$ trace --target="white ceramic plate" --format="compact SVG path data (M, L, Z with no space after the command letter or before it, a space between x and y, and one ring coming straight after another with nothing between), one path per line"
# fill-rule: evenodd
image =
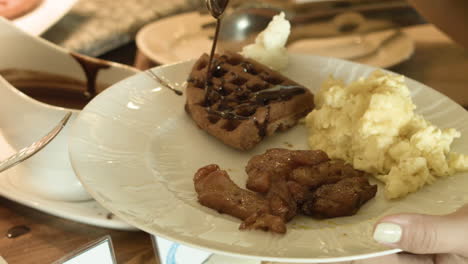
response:
M107 228L123 230L137 230L135 227L131 226L117 217L109 215L111 213L94 200L79 202L71 202L47 199L33 192L26 186L27 184L24 180L24 175L26 170L23 163L8 170L0 174L0 195L11 200L43 212L70 220L91 225ZM7 140L1 130L0 132L0 160L7 157L16 151L11 145L11 141ZM29 168L34 171L36 169L43 170L43 168L33 166ZM49 173L54 174L55 172L52 168ZM3 127L4 123L0 123L0 127Z
M0 195L8 199L46 213L52 215L73 221L94 226L112 229L135 231L138 229L128 224L112 214L112 213L93 200L82 202L68 202L45 199L21 187L21 184L18 180L18 176L14 169L11 169L10 171L3 173L0 178Z
M209 15L201 15L195 11L166 18L147 25L139 31L136 37L136 42L140 51L153 61L163 64L168 64L186 60L198 58L202 52L209 52L212 41L208 36L213 35L213 29L202 29L202 25L214 21ZM306 39L294 42L287 48L291 53L295 53L334 57L344 59L350 59L360 63L383 68L391 67L408 59L414 53L414 44L412 39L404 32L384 45L377 52L355 59L351 59L368 52L393 31L386 31L366 34L364 44L358 45L354 36ZM388 21L368 20L365 27L370 30L376 30L380 28L387 28L391 26ZM332 31L328 23L318 23L307 26L313 33L328 32Z
M196 12L190 12L162 19L147 25L140 30L136 36L136 42L138 49L150 59L155 62L163 64L168 64L196 58L203 52L209 52L212 41L208 36L214 31L210 30L204 30L200 27L205 23L213 22L213 18L208 15L202 15Z
M373 257L398 252L379 245L372 240L372 228L378 218L391 213L406 211L440 214L449 212L468 201L468 174L464 173L442 180L402 200L389 202L384 199L381 191L354 216L320 221L305 217L298 217L288 224L288 232L284 235L271 234L259 231L238 231L239 220L199 205L197 201L192 179L196 170L204 165L215 163L228 170L233 180L241 186L245 186L246 178L244 168L251 155L262 153L268 148L293 146L294 149L307 149L305 126L300 125L288 131L268 138L250 152L240 152L226 146L199 129L184 111L185 96L178 96L154 82L147 74L141 73L118 83L95 98L78 116L72 128L69 147L72 166L85 187L93 197L105 207L131 224L150 233L170 240L220 253L282 262L331 262ZM468 150L468 114L466 110L438 92L410 79L406 80L418 109L427 119L442 127L454 127L461 131L463 137L452 144L454 151L462 152ZM348 82L371 72L374 68L337 59L303 55L292 55L286 75L316 92L321 84L331 74ZM181 85L187 77L193 62L187 62L158 68L153 71L174 85Z
M72 7L78 0L43 0L43 2L35 9L21 17L12 20L13 23L24 31L36 36L40 35L48 29L64 16Z

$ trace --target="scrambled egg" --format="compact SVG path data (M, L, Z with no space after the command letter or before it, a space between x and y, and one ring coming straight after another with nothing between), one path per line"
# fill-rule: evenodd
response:
M326 152L333 158L340 158L352 164L356 168L370 173L385 183L385 196L389 199L399 198L416 191L426 184L434 182L437 177L445 177L460 171L468 171L468 156L456 153L450 152L450 146L454 139L460 137L460 132L451 128L442 130L436 127L419 115L414 113L415 106L412 101L403 76L385 74L377 71L367 78L362 78L348 85L332 78L325 82L315 99L316 107L306 118L309 135L308 141L311 148L320 149Z
M263 31L256 37L255 43L245 46L240 54L248 58L251 58L270 67L275 70L285 69L288 64L288 55L285 46L290 33L291 26L288 20L285 19L285 15L282 11L279 15L274 16L272 20L264 31Z

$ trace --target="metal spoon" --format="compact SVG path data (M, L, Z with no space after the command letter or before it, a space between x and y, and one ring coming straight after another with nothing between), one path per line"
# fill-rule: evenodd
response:
M205 94L205 102L208 102L211 94L211 86L206 84L210 81L211 75L211 67L219 36L221 25L221 17L224 13L229 2L229 0L205 0L205 3L210 13L216 20L216 27L214 39L211 50L207 70L205 87L206 85Z
M275 9L257 9L242 10L237 11L223 18L223 24L219 36L219 47L224 50L238 51L244 46L248 44L253 43L257 35L266 28L274 15L278 14L279 11ZM341 35L347 35L359 33L363 34L362 30L366 20L361 14L354 12L344 12L333 17L327 22L321 22L320 27L313 25L293 25L288 41L287 45L296 41L309 38L316 38L333 37Z
M345 59L352 60L357 60L367 58L372 56L376 54L383 48L390 43L403 35L403 33L399 28L392 33L383 39L378 42L373 48L364 53L356 55L347 58Z
M283 10L278 8L270 7L257 7L253 8L240 8L227 15L223 19L223 23L219 37L219 45L221 49L228 50L239 51L241 47L253 42L258 33L264 30L273 17ZM408 3L398 1L390 3L378 3L361 5L345 8L336 8L324 10L318 10L310 12L306 14L296 15L289 17L292 27L289 43L296 41L300 39L315 37L334 37L345 34L352 34L357 32L348 29L350 28L345 25L344 27L329 27L318 32L312 31L306 26L312 22L323 21L325 18L331 20L345 13L353 12L354 13L368 11L387 10L391 9L404 8L408 7Z
M205 3L208 10L213 17L217 19L223 14L229 2L229 0L205 0Z
M12 167L29 158L38 152L42 149L54 139L67 123L72 114L71 112L68 112L63 118L53 129L40 139L29 146L24 148L20 150L15 154L11 156L4 160L0 161L0 173Z

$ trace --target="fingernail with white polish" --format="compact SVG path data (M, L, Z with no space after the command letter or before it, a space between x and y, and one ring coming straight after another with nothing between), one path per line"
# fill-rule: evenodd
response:
M389 244L396 243L400 241L402 234L402 229L399 225L392 223L381 223L376 226L373 236L375 240L380 243Z

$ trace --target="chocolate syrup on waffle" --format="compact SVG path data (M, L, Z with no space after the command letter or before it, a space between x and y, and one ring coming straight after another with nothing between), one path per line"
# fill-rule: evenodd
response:
M243 71L247 73L255 74L255 73L253 69L254 68L253 65L247 62L244 62L240 65L243 67Z
M258 133L261 138L263 138L266 136L267 132L267 127L270 117L270 111L271 109L269 105L267 108L267 111L264 122L262 123L258 122L258 120L254 119L254 122L259 132Z
M296 86L287 86L279 85L274 88L278 88L277 90L267 91L269 90L258 92L254 95L255 101L258 105L266 105L268 102L276 100L282 101L284 100L288 100L294 96L297 95L305 93L305 91L302 87Z
M229 120L248 120L255 113L257 106L265 106L271 101L279 101L288 100L293 96L305 93L304 89L298 86L282 86L278 85L271 89L243 95L238 98L238 105L231 106L232 101L226 99L227 91L224 87L224 83L215 88L212 80L212 76L217 77L223 76L226 72L222 67L223 61L219 60L215 62L214 56L218 40L221 23L221 17L228 4L229 0L207 0L207 6L211 14L216 20L216 28L207 68L205 83L205 93L204 104L208 113L212 116L214 121L217 120L214 116L223 118ZM270 109L269 106L265 121L261 125L256 119L254 121L258 128L262 137L266 134L266 126L268 122ZM252 74L256 74L255 68L250 62L242 62L241 64L243 71ZM239 79L237 74L233 76L233 80Z

